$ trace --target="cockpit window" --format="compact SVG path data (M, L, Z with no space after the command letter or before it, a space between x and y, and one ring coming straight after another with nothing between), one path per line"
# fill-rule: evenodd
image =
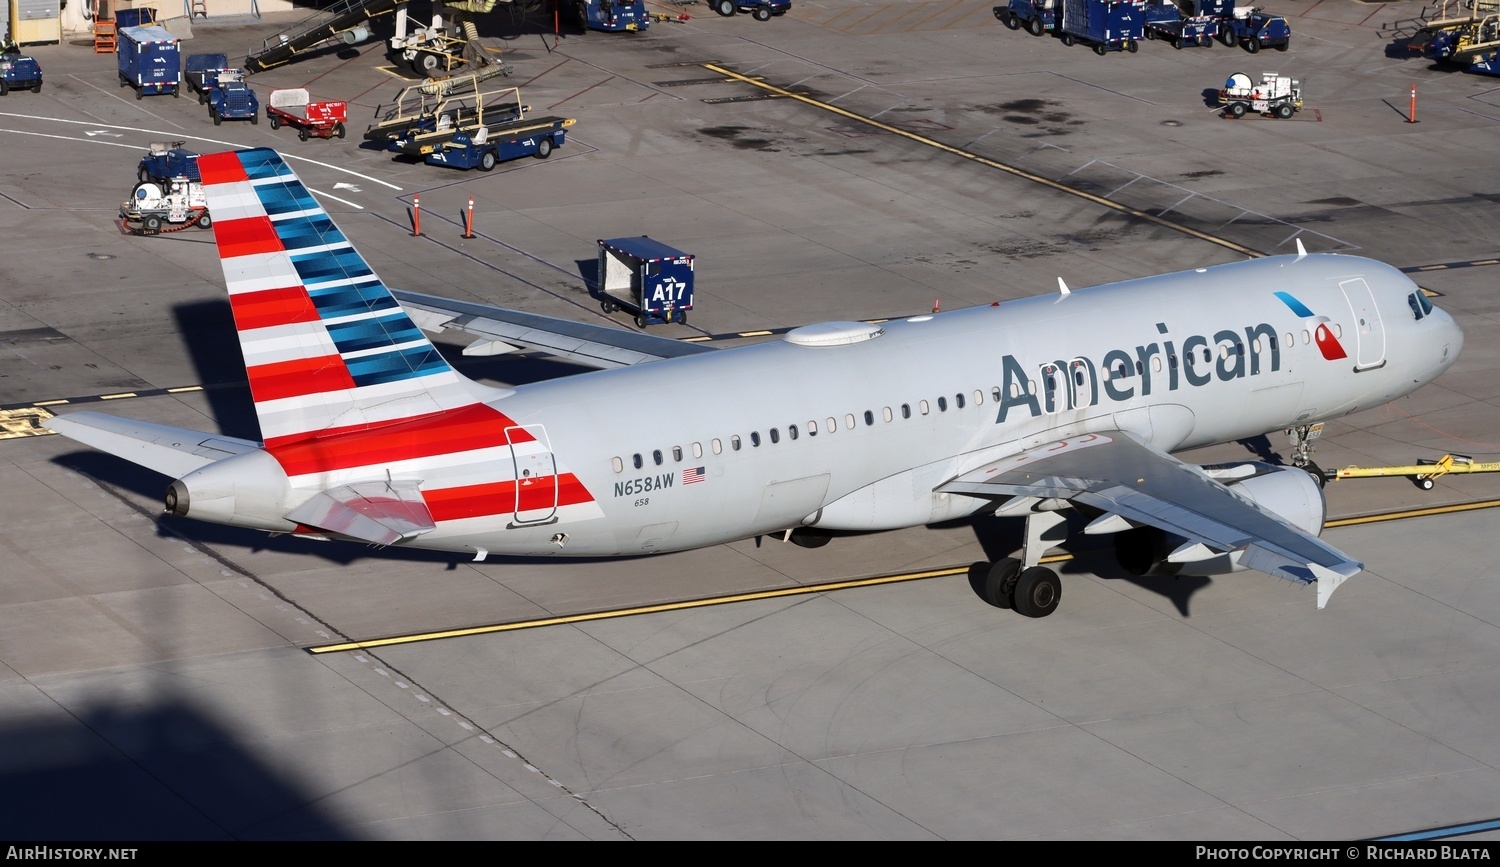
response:
M1408 295L1407 301L1409 306L1413 313L1415 319L1419 320L1425 316L1418 301L1416 292Z

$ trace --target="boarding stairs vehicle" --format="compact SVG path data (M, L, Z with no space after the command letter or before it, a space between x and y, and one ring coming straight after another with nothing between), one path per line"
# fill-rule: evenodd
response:
M178 175L163 183L153 180L138 182L133 189L130 198L121 203L119 216L131 233L137 235L154 235L179 231L191 226L206 229L212 226L201 181Z
M1251 112L1281 119L1289 119L1303 107L1302 87L1299 80L1273 72L1264 72L1259 83L1253 82L1246 73L1235 73L1228 78L1224 87L1218 92L1218 101L1222 108L1221 112L1225 117L1240 118Z

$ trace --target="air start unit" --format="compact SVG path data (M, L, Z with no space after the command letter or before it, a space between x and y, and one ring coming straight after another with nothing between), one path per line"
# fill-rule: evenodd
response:
M621 309L634 313L637 327L673 322L687 324L687 311L693 307L694 257L646 236L598 240L598 277L597 296L604 313L609 314Z

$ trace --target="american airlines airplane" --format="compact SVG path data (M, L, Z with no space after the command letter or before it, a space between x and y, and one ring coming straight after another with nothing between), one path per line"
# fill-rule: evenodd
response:
M1430 382L1454 363L1464 343L1461 328L1396 268L1360 257L1299 252L1071 290L1060 279L1058 293L889 322L830 322L794 328L778 340L728 349L393 290L382 283L275 150L253 149L204 155L199 164L262 439L257 442L86 411L59 416L50 429L170 477L164 507L174 515L286 535L486 555L621 557L679 550L773 534L812 548L839 532L887 530L992 513L1025 519L1024 544L1018 555L975 566L971 573L990 604L1036 618L1053 613L1062 594L1058 574L1039 563L1044 551L1065 539L1073 513L1085 534L1112 534L1120 564L1134 574L1216 575L1248 568L1316 587L1317 607L1363 565L1318 538L1326 516L1320 474L1307 462L1308 438L1320 422L1392 401ZM468 334L470 355L537 349L599 369L511 389L483 385L459 374L422 331ZM1175 459L1170 452L1277 432L1300 434L1294 467L1247 461L1201 467Z

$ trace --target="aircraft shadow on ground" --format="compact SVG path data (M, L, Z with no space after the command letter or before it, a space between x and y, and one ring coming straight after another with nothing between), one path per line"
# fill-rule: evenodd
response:
M118 846L133 841L222 840L358 840L360 836L318 805L328 793L306 790L239 742L237 733L180 697L167 695L151 700L68 707L65 719L0 723L0 742L21 761L7 763L5 809L0 811L0 838L12 840L109 841Z

